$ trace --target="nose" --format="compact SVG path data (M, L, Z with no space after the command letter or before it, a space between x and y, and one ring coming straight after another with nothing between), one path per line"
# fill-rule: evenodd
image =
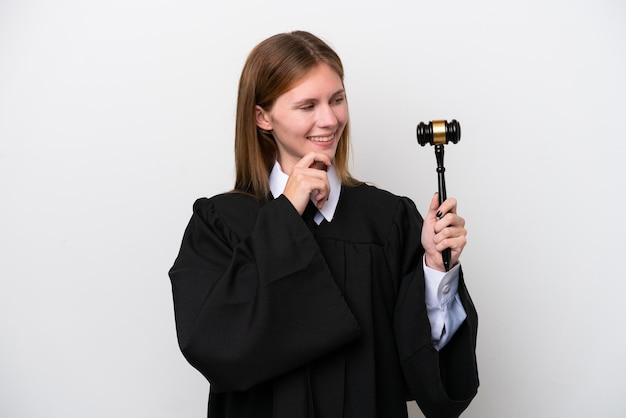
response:
M338 123L338 119L333 108L328 105L318 107L318 123L320 127L335 127Z

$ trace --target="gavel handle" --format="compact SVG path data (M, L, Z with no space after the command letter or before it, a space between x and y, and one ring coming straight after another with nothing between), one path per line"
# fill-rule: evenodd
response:
M439 207L447 198L445 181L445 177L444 175L445 171L444 162L444 148L442 144L435 144L435 153L437 161L438 185ZM443 264L446 272L449 271L450 267L451 252L450 248L447 248L442 251Z

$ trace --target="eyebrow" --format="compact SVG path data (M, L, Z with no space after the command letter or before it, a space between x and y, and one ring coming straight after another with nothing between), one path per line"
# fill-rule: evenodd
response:
M312 98L308 98L297 101L292 105L295 107L311 102L316 102L319 100ZM333 93L330 97L332 98L338 95L345 94L345 88L343 88Z

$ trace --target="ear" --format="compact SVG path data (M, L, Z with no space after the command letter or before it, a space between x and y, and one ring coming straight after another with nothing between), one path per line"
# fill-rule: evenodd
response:
M258 105L255 106L256 123L259 128L263 130L270 131L272 130L272 126L269 120L267 113L263 108Z

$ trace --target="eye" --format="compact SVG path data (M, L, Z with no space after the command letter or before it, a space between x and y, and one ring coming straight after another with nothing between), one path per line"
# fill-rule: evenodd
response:
M335 104L340 104L344 102L345 98L343 95L342 95L334 98L332 102Z
M314 106L312 103L308 103L303 105L300 108L300 110L307 111L313 110Z

